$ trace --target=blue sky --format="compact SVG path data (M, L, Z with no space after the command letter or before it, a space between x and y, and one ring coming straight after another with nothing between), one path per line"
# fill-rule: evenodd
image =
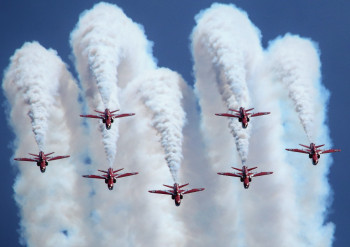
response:
M334 201L328 219L336 224L335 243L336 247L346 246L350 240L348 222L350 205L348 176L350 169L346 159L349 146L348 141L347 122L349 118L348 76L350 34L348 28L350 24L350 3L344 0L340 1L323 1L301 0L290 1L272 0L243 0L241 1L218 1L222 3L233 3L245 10L254 24L261 30L264 48L273 39L288 32L310 38L318 43L321 51L322 73L323 83L331 92L328 114L332 140L335 148L341 148L342 152L334 155L334 163L330 171L329 179L334 192ZM56 49L59 55L70 67L70 71L74 73L74 67L71 61L71 50L69 44L69 35L77 23L80 13L86 9L90 9L97 1L88 0L84 1L73 0L51 1L43 0L39 1L2 0L0 4L0 24L3 35L0 41L0 67L3 71L8 65L10 56L26 41L38 40L44 47ZM193 84L192 68L193 64L189 45L189 36L195 24L194 17L201 9L207 8L215 1L197 0L181 0L177 1L165 0L122 0L118 1L108 1L121 7L127 15L135 21L143 25L148 39L154 42L153 52L158 61L158 65L180 72L188 83ZM18 242L18 223L17 208L14 202L12 187L17 170L9 164L9 160L12 155L10 146L14 136L6 123L5 110L0 121L2 135L1 142L1 151L3 159L3 166L1 184L1 221L0 225L1 241L4 246L20 246ZM6 101L1 94L1 102Z

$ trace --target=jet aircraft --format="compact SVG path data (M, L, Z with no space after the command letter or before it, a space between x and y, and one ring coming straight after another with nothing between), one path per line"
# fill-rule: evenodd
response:
M175 205L180 207L181 201L183 199L183 195L186 194L202 191L205 189L203 188L198 188L187 190L185 190L181 189L189 184L189 183L182 185L178 185L180 184L176 183L172 186L168 185L162 185L169 188L172 190L152 190L148 191L151 193L155 193L162 194L171 195L173 200L175 201Z
M96 115L80 115L80 117L93 118L103 119L102 120L102 121L105 125L107 130L108 130L111 128L111 124L113 123L115 118L118 118L132 116L136 114L134 113L129 113L119 114L119 115L114 113L120 110L118 110L110 111L107 107L104 112L103 112L95 110L94 111L100 114Z
M254 117L264 115L270 114L270 112L265 112L251 113L247 113L250 111L254 109L255 108L251 108L246 110L242 107L240 107L238 111L233 109L229 109L229 110L234 112L234 114L224 113L220 113L214 114L218 116L230 117L234 117L238 118L238 121L242 123L242 127L247 129L248 123L250 121L250 117Z
M108 168L108 170L107 171L101 170L97 170L99 171L106 174L100 175L83 175L83 177L87 178L91 178L104 179L106 184L107 184L109 190L113 190L113 186L115 182L116 183L117 178L127 177L128 176L137 175L138 173L139 172L129 173L120 174L116 173L118 172L124 169L125 168L123 168L113 171L113 168Z
M237 168L233 167L232 168L239 171L239 173L228 173L230 172L222 173L217 173L217 174L226 176L239 177L241 182L243 182L243 185L245 189L248 189L251 181L252 181L252 177L255 177L260 176L273 174L273 172L261 172L259 173L249 172L255 169L258 167L248 168L247 166L243 166L242 169Z
M319 148L325 145L326 144L319 145L317 146L316 144L312 143L311 142L310 146L302 145L304 144L298 144L301 146L307 148L305 149L286 149L287 151L298 152L308 154L310 159L312 159L312 161L313 165L317 165L319 161L320 157L320 154L336 152L340 152L342 150L338 149L320 150Z
M48 161L62 159L70 157L69 155L64 156L60 156L50 157L54 152L53 152L46 154L42 151L41 152L40 150L39 155L29 153L29 155L35 156L32 158L16 158L13 160L21 161L25 161L36 162L38 167L40 167L40 171L43 173L45 172L46 168L48 165Z

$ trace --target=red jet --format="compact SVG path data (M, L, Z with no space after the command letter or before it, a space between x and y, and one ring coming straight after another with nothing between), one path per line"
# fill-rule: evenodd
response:
M54 152L53 152L46 154L40 150L39 155L28 153L33 156L35 157L33 158L16 158L13 160L21 161L25 161L36 162L38 167L40 167L40 171L43 173L45 172L46 168L48 165L48 161L62 159L70 157L69 155L64 156L60 156L50 157Z
M116 115L118 114L113 114L118 111L120 110L118 110L110 111L107 107L104 112L103 112L95 110L94 111L100 114L98 115L80 115L80 117L95 118L102 119L102 122L106 125L106 129L108 129L108 131L111 127L112 122L113 123L115 118L119 118L123 117L132 116L136 114L134 113L127 113Z
M251 108L246 110L242 107L240 107L239 111L233 109L229 109L230 111L234 111L236 113L234 114L230 114L226 113L216 114L215 115L219 116L230 117L234 117L238 118L239 122L241 122L243 128L247 128L248 124L249 120L250 122L250 117L254 117L264 115L270 114L270 112L265 112L251 113L247 113L250 111L254 109L255 108Z
M244 188L247 189L249 188L249 185L252 179L252 177L255 177L260 176L273 174L273 172L263 172L257 173L249 172L252 170L258 168L256 167L247 169L249 168L247 166L243 166L242 169L240 169L233 167L232 168L241 172L237 173L217 173L220 175L228 176L239 177L241 182L243 182Z
M302 145L304 144L298 144L301 146L306 148L308 149L286 149L287 151L298 152L308 154L310 159L312 159L312 161L313 165L317 165L320 158L320 154L336 152L340 152L342 150L338 149L320 150L319 148L325 145L326 144L319 145L317 146L313 143L311 143L310 146Z
M119 178L135 175L139 174L138 173L138 172L131 173L117 174L117 172L118 172L124 169L125 168L123 168L113 171L113 168L108 168L108 170L107 171L101 170L97 170L104 173L107 173L100 176L101 175L83 175L83 177L90 178L104 179L106 184L107 184L109 190L113 190L113 184L116 183L116 179Z
M198 188L187 190L180 189L188 185L189 183L182 185L178 185L180 184L176 183L172 186L166 185L162 185L164 186L173 189L171 190L152 190L148 191L151 193L155 193L162 194L171 195L173 200L175 201L175 205L179 207L181 203L181 199L183 199L183 195L186 194L202 191L205 189L203 188Z

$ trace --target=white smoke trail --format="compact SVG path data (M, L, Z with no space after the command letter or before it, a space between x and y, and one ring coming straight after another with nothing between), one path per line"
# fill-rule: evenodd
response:
M48 101L40 105L45 106L47 135L44 148L51 151L55 151L58 155L79 152L83 149L78 143L82 138L78 129L79 123L70 117L79 112L79 105L77 104L78 92L77 86L63 63L53 50L47 50L36 42L24 44L22 48L17 50L11 58L10 65L6 71L2 85L10 107L9 122L12 126L16 135L15 150L15 157L26 157L28 152L38 152L33 147L34 141L30 126L30 120L27 115L32 108L31 104L37 105L43 100ZM84 220L86 213L85 207L82 207L81 200L78 193L86 190L85 186L80 186L76 191L78 178L76 170L83 165L79 158L73 156L72 158L50 162L46 174L41 174L35 163L28 163L22 162L18 164L19 172L14 187L16 201L20 208L21 220L21 241L28 246L86 246L92 235L87 228L88 224ZM82 233L87 234L87 238L81 238ZM36 96L45 94L41 99ZM33 113L34 118L38 115Z
M127 55L129 47L134 42L128 43L130 39L139 38L139 31L137 26L129 18L125 16L122 10L113 5L105 3L101 3L94 6L92 10L84 12L80 18L79 22L71 35L71 44L76 60L76 64L82 84L85 89L88 100L90 106L90 110L95 109L103 110L108 107L112 111L120 108L118 97L119 97L118 83L121 64ZM119 121L116 120L111 129L107 131L101 122L100 127L103 137L103 142L108 162L111 168L114 162L117 149L117 142L119 135L118 129ZM128 31L134 31L134 35L128 36ZM140 44L143 45L143 38Z
M210 8L196 16L197 25L192 34L192 45L195 64L196 82L195 86L202 112L202 127L207 144L209 157L216 172L223 171L228 168L230 163L235 160L234 166L239 167L241 162L245 162L248 157L249 138L251 126L247 130L243 129L237 119L229 119L229 127L233 135L240 158L238 161L233 151L234 145L231 137L223 131L224 127L223 119L213 116L225 105L229 108L237 109L241 106L247 107L251 105L247 84L250 79L250 74L254 69L257 55L261 54L261 49L259 37L260 33L251 23L247 17L247 14L231 6L215 4ZM222 219L219 215L216 224L223 221L229 226L225 229L219 228L218 233L219 245L225 246L228 242L239 246L243 246L245 228L243 220L243 212L242 208L231 210L226 205L240 204L241 192L241 187L232 187L232 180L222 177L212 190L225 188L225 193L214 193L214 202L226 219ZM211 246L217 242L206 241L207 246Z
M298 36L288 35L288 34L281 39L277 39L273 47L275 56L273 56L273 70L277 80L284 84L287 88L289 96L292 100L301 122L309 141L313 141L314 135L314 120L316 103L315 96L315 85L320 79L320 75L319 71L320 67L320 62L318 56L318 49L313 43L308 40L299 38ZM283 40L283 45L279 44Z
M303 135L296 134L296 130L300 127L300 123L296 120L298 115L309 140L315 140L319 143L323 143L330 144L329 130L325 123L327 104L329 93L321 84L320 60L317 46L312 41L292 35L287 35L271 43L269 50L269 59L271 73L274 83L278 84L285 83L288 88L288 97L292 99L295 108L297 112L297 116L290 110L284 113L285 129L288 146L294 145L303 141ZM288 153L288 158L294 169L293 173L296 178L296 188L298 192L296 196L297 203L302 205L298 211L300 216L300 235L303 239L306 246L331 246L333 240L334 224L325 222L326 215L329 205L330 193L330 186L328 182L327 177L332 160L330 156L322 156L320 162L317 167L312 167L311 163L307 156L301 155L294 153Z
M182 108L181 103L182 95L180 89L184 84L184 82L180 75L166 69L159 69L155 71L151 71L148 75L143 76L145 82L139 87L138 92L143 102L151 111L153 114L152 121L152 125L157 131L157 132L161 137L161 144L165 152L165 158L175 183L178 179L178 172L182 158L182 146L183 138L182 131L185 120L185 114Z
M240 106L249 107L251 104L246 82L248 76L248 72L254 64L254 55L260 47L259 32L248 20L246 13L235 14L239 10L215 3L210 10L200 14L196 17L197 25L193 33L194 50L197 50L196 46L201 46L200 51L208 53L211 58L212 65L216 73L216 79L221 96L227 108L239 109ZM229 118L229 127L235 139L238 152L243 162L247 160L249 143L249 132L250 128L247 130L243 129L237 119ZM238 28L238 26L243 26L247 28ZM216 112L221 110L218 108Z
M53 83L46 83L49 81L59 76L59 71L55 70L47 71L47 67L52 67L56 62L56 56L49 56L47 61L42 61L42 54L44 50L38 43L34 42L35 43L27 43L19 50L15 54L11 59L12 61L12 67L7 72L5 80L14 87L16 87L16 90L20 90L24 93L21 95L13 95L13 97L21 97L25 103L25 108L28 109L28 115L30 118L35 139L39 148L39 150L44 151L48 126L48 120L50 113L50 109L54 103L54 99L52 96L57 90L57 84Z
M111 42L101 42L101 46L95 49L106 49L107 46L116 45L115 49L110 49L114 56L118 56L119 60L113 60L113 68L116 69L114 83L118 83L119 90L118 94L110 94L111 99L120 96L120 105L127 107L137 114L134 118L125 118L120 124L120 136L118 140L118 145L122 151L116 153L116 160L119 168L124 167L126 172L133 171L140 172L137 176L118 180L113 191L109 191L102 182L96 180L96 189L90 199L92 220L96 223L93 229L99 236L99 245L108 245L112 243L119 246L183 246L183 227L181 222L176 218L171 198L151 195L141 188L154 189L158 188L163 183L168 183L169 170L164 165L164 153L158 139L157 133L152 127L151 119L153 114L142 102L138 92L144 81L143 74L148 75L147 71L155 69L154 59L150 53L151 44L146 38L142 28L131 20L115 5L101 3L83 14L77 29L73 32L71 42L76 58L76 66L90 106L102 105L96 84L91 76L90 66L87 62L86 47L89 43L87 37L101 39L105 36L109 37ZM100 165L101 154L94 142L90 147L91 151L92 163ZM90 36L95 28L95 19L104 27L98 30L98 37ZM97 63L95 67L102 68L103 64ZM85 29L89 35L79 31ZM123 228L119 223L124 221ZM158 212L162 212L160 217Z
M314 46L299 40L294 44L285 45L281 40L278 49L272 47L264 58L257 34L254 38L250 37L246 44L255 44L248 50L252 52L250 58L252 65L248 67L244 59L236 61L235 68L245 68L246 80L256 105L264 105L272 114L267 118L259 119L253 127L247 165L252 166L258 166L260 171L274 171L273 175L254 179L249 191L242 192L242 188L232 189L232 180L226 184L220 181L212 188L215 192L211 198L220 214L212 213L212 217L219 221L221 225L225 225L224 229L214 220L210 220L212 227L201 227L195 231L212 233L216 228L215 236L219 236L214 243L208 238L204 239L204 244L198 240L191 240L191 245L210 246L215 244L224 246L228 243L239 246L331 246L334 228L331 223L325 224L325 214L328 206L329 186L326 177L330 161L326 156L324 160L326 165L311 173L308 157L293 156L282 151L286 144L303 138L303 132L300 124L293 119L293 106L289 105L288 95L278 79L276 81L276 63L281 69L279 57L283 57L282 61L296 61L294 56L287 58L284 54L288 55L305 53L312 57L303 58L311 69L308 73L301 69L293 70L294 75L280 72L284 81L291 78L303 78L303 82L315 95L309 100L314 116L314 138L320 139L324 138L323 142L329 142L328 130L324 124L325 116L324 112L326 99L321 97L325 92L319 81L319 59ZM220 28L212 24L225 17L224 22L242 15L247 19L231 26L231 30L220 33L223 37L229 36L228 32L239 35L242 40L247 36L247 30L256 29L249 21L246 14L231 6L215 5L200 15L199 23L192 35L196 77L196 88L202 112L202 130L206 143L211 166L218 171L218 164L233 162L232 151L233 143L222 132L223 127L221 122L216 121L212 116L222 104L218 96L225 90L215 87L215 81L228 77L228 73L218 75L218 59L214 59L214 67L212 57L221 51L220 39L200 39L199 33L201 29L216 33ZM226 205L240 205L239 208L228 210ZM202 20L208 20L207 26L200 26ZM215 44L208 49L207 41ZM206 222L209 220L201 218L198 222ZM198 224L185 222L193 227ZM229 10L231 13L230 17L225 16ZM225 219L219 216L225 214ZM225 53L231 51L226 48ZM299 64L293 65L298 68ZM247 22L247 26L242 25ZM220 26L225 27L225 23Z

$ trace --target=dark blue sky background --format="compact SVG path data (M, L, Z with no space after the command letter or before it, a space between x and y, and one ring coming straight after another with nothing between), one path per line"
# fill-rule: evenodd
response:
M323 83L331 92L328 116L334 147L341 148L342 152L334 155L334 163L331 169L329 178L334 192L334 201L328 219L336 224L335 247L349 246L350 238L350 212L350 189L348 176L350 172L350 165L347 159L348 151L350 146L348 142L348 128L350 100L348 94L349 90L350 48L350 1L346 0L327 1L303 0L238 0L236 1L218 1L222 3L233 3L247 11L251 20L261 31L263 35L263 44L266 48L268 41L288 32L310 38L319 43L321 54ZM0 0L0 67L2 71L8 66L10 56L27 41L38 40L44 47L56 49L59 55L70 67L70 71L75 73L70 57L69 35L75 26L82 11L90 8L99 1L89 0L31 0ZM158 60L158 65L166 67L181 73L188 83L193 84L191 53L189 47L189 36L195 24L194 17L201 9L208 8L214 1L202 0L119 0L106 2L115 3L123 9L127 16L144 26L148 39L154 42L154 55ZM6 122L4 109L1 113L0 124L1 137L0 142L0 153L2 158L2 168L0 184L1 201L0 206L0 246L20 246L18 242L19 236L17 232L19 219L16 206L14 201L12 188L17 170L11 166L9 161L12 154L10 144L14 137ZM6 100L1 94L1 103Z

